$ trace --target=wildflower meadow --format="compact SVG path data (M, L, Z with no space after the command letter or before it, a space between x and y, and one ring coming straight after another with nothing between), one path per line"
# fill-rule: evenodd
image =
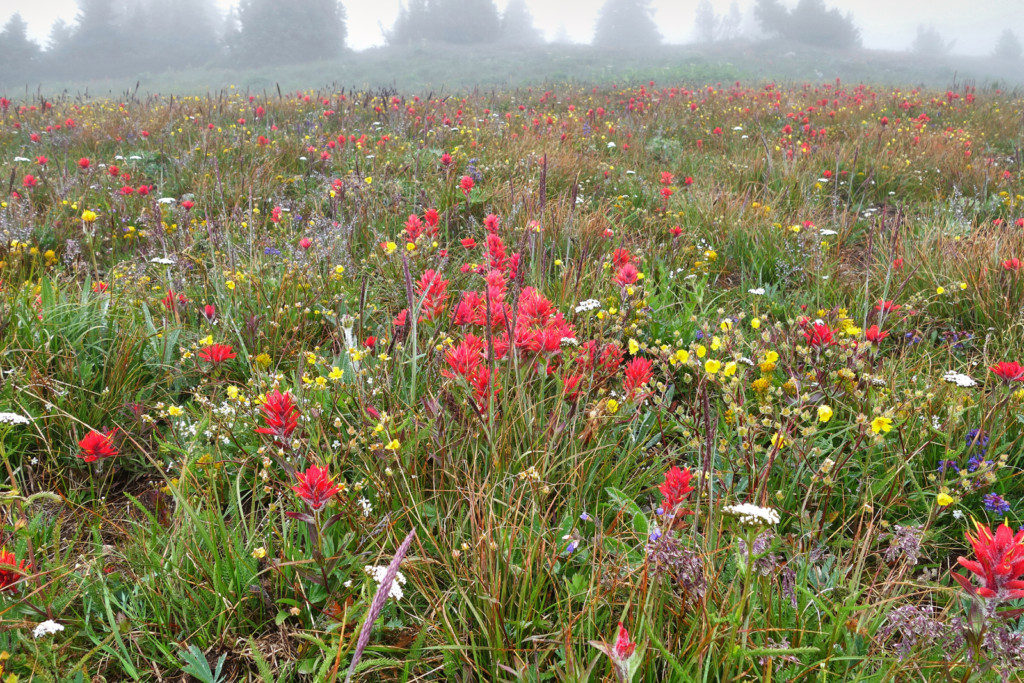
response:
M387 90L221 91L201 96L126 93L115 97L11 95L0 99L0 681L746 681L1021 680L1024 675L1024 453L1024 159L1021 92L963 84L947 91L825 82L626 83L465 90L447 94Z

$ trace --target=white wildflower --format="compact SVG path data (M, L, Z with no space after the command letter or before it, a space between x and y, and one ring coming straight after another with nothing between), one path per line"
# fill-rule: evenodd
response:
M28 424L31 420L27 417L18 413L4 412L0 412L0 424L6 424L14 426Z
M774 526L780 522L780 517L777 511L771 508L767 508L747 503L723 507L723 510L726 514L737 517L740 523L746 526Z
M961 387L973 387L977 385L976 381L968 375L956 372L951 370L946 372L943 376L943 380Z
M389 596L399 602L404 596L404 591L402 586L406 584L406 578L401 571L397 571L390 587ZM373 578L378 584L382 584L388 570L388 565L368 565L364 567L364 571Z
M34 638L39 638L55 634L64 631L65 627L61 624L52 620L48 620L38 624L33 631Z
M578 313L582 312L586 312L597 309L601 306L601 302L596 299L590 299L579 302L574 311Z

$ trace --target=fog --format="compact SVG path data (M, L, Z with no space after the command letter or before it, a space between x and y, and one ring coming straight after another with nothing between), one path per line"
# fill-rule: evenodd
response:
M0 0L0 20L6 23L0 38L0 80L8 84L64 77L78 79L212 66L238 69L265 64L327 60L388 46L458 44L486 51L498 44L505 49L550 44L566 46L601 43L599 25L604 12L606 26L622 24L623 43L610 47L649 46L658 40L637 32L636 17L648 14L663 45L740 44L780 40L780 50L795 42L826 51L836 47L871 52L909 52L941 59L1000 57L999 75L1013 77L1020 65L1015 41L1024 38L1024 0L980 0L969 4L958 0L665 0L340 0L210 0ZM791 12L791 27L771 28L758 4ZM505 28L506 18L512 14L536 28L530 35ZM825 14L846 19L848 25L825 28ZM828 38L829 30L856 36L852 42ZM250 28L258 21L278 32ZM453 32L447 28L462 21L467 24Z

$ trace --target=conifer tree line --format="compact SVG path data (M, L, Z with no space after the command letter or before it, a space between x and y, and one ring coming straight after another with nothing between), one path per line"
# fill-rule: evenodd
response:
M344 3L366 0L241 0L226 14L217 10L216 0L77 0L78 10L74 19L55 21L45 41L31 40L25 20L15 12L0 29L0 82L25 83L34 80L116 77L204 66L251 67L337 59L347 51L347 19ZM524 0L506 0L500 10L495 0L403 0L393 25L383 28L386 45L395 47L453 45L458 46L499 46L512 49L529 49L545 42ZM745 12L763 37L827 48L859 48L861 35L851 16L819 0L745 0L733 0L726 8L721 1L699 0L694 21L694 40L703 44L739 39ZM651 48L662 42L650 0L603 0L594 29L592 45L611 49L634 50ZM954 47L931 27L921 27L910 49L927 57L947 53ZM994 44L993 58L1008 62L1021 60L1022 48L1017 36L1007 28ZM567 43L563 29L551 42Z

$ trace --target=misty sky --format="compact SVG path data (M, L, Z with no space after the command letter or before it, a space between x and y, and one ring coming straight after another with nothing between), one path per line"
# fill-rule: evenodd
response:
M863 33L865 46L871 48L905 49L912 40L918 23L932 24L948 39L956 39L955 52L966 54L989 54L1000 31L1006 27L1014 28L1024 40L1024 0L827 0L828 4L852 12ZM603 0L526 0L537 24L551 39L563 25L569 37L576 42L589 42L596 16ZM349 46L357 50L383 43L380 25L390 26L398 11L400 0L343 0L349 19ZM0 0L0 20L4 21L13 12L20 11L28 23L33 37L43 43L53 21L59 16L72 21L76 11L75 0ZM660 29L668 42L685 42L693 36L693 19L698 0L651 0ZM729 8L730 0L712 0L718 10L723 13ZM754 0L739 0L739 4L749 22L749 8ZM228 9L236 0L215 0L222 9ZM503 8L508 0L497 0L498 7ZM797 0L788 0L792 6Z

